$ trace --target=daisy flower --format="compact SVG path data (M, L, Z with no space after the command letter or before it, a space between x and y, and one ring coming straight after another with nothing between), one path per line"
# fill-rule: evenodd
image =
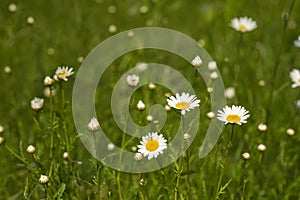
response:
M300 87L300 71L297 69L293 69L290 73L290 77L293 82L294 82L291 87L294 88L298 87L299 85Z
M164 135L159 134L156 132L151 132L153 133L148 133L148 135L142 137L142 140L138 146L138 152L140 152L145 157L149 156L148 157L148 160L152 159L153 157L156 158L160 154L162 154L164 149L167 149L167 140L162 136Z
M62 66L64 67L58 67L55 73L54 78L56 80L62 80L67 81L69 76L71 76L73 73L74 75L73 68L66 67Z
M294 40L294 44L296 47L300 47L300 37L299 35L297 40Z
M128 75L127 78L127 82L129 86L131 86L136 87L139 83L139 76L138 76L134 74L130 75Z
M173 108L181 110L181 114L184 115L186 111L189 111L197 107L199 107L200 99L199 101L195 95L189 95L189 93L185 93L183 92L180 96L177 92L176 95L176 97L172 96L167 99L168 105Z
M257 26L256 21L255 22L252 18L244 17L239 17L241 18L236 18L232 19L229 25L237 31L244 32L242 33L247 32L248 32L253 30L258 27Z
M44 99L35 97L31 102L31 108L34 110L39 110L43 107Z
M243 123L247 123L247 121L246 121L250 116L249 111L247 111L244 107L240 106L236 106L234 105L231 107L227 106L221 110L218 110L217 118L221 121L225 122L225 124L229 124L228 123L241 125Z

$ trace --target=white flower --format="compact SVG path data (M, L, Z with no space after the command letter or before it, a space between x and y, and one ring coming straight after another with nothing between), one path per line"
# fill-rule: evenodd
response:
M0 143L1 145L4 141L5 140L4 137L0 137Z
M245 160L249 160L250 158L250 154L247 152L242 154L242 158Z
M297 69L293 69L290 73L290 77L293 82L294 82L291 87L294 88L298 87L299 85L300 87L300 71Z
M4 67L4 71L6 74L10 74L12 70L10 66L6 66Z
M145 110L146 106L143 102L142 100L139 100L137 105L137 109L141 111Z
M294 129L289 128L290 129L287 129L286 133L288 134L286 135L293 136L295 133Z
M217 69L217 65L215 61L210 61L208 64L208 69L211 71L213 71Z
M215 79L219 78L218 77L218 73L215 71L214 71L210 74L210 78Z
M117 29L116 25L112 25L114 24L110 25L108 29L110 33L114 33L118 30Z
M44 86L50 86L55 82L51 77L47 76L46 76L43 82Z
M4 128L1 124L0 127L0 133L4 132Z
M246 118L247 120L250 116L248 113L250 112L245 109L245 108L241 106L237 106L233 105L234 106L230 107L227 106L221 110L218 110L217 118L221 121L225 122L225 124L229 124L228 123L241 125L243 123L247 123Z
M236 18L232 19L229 25L236 30L242 32L248 32L253 30L257 28L256 20L255 22L252 18L244 17L239 17L241 18Z
M31 102L31 108L34 110L38 110L42 108L43 107L44 99L35 97Z
M267 130L267 125L262 123L261 122L258 126L258 130L263 132Z
M149 83L148 87L150 90L154 90L156 87L157 86L153 83Z
M27 152L27 153L31 154L35 153L36 150L34 146L33 145L29 145L26 150Z
M110 151L114 150L115 146L113 143L109 143L107 146L107 150Z
M186 140L190 139L191 135L189 133L185 133L183 136L184 139Z
M11 12L16 12L17 11L17 7L16 4L12 3L10 5L9 3L8 10Z
M205 115L210 119L211 119L215 117L215 113L211 111L212 112L209 112Z
M202 60L198 55L192 60L191 64L195 67L200 67L202 64Z
M162 154L164 149L167 149L167 141L163 136L162 134L157 134L157 132L152 132L154 133L148 133L148 135L142 137L142 140L138 146L138 152L140 152L145 157L149 156L148 157L148 160L152 159L153 157L156 158L160 154Z
M56 89L48 87L44 88L44 96L48 98L52 97L56 95Z
M139 153L135 153L134 158L134 159L138 161L143 159L143 154L138 152Z
M259 144L257 147L258 150L262 152L266 151L266 147L267 148L264 144Z
M225 97L228 99L232 99L235 95L235 88L231 87L229 87L225 89Z
M199 101L195 95L189 95L189 93L185 93L183 92L180 96L177 92L176 95L176 97L172 96L167 99L169 106L173 107L173 108L181 110L181 114L184 115L186 111L189 111L197 107L199 107L200 99Z
M31 16L30 15L27 19L27 23L31 25L35 23L35 19Z
M300 37L299 35L297 40L294 40L294 44L296 47L300 47Z
M130 75L128 75L127 78L127 82L129 86L131 86L136 87L139 83L139 76L137 76L134 74Z
M147 121L151 122L153 120L153 116L151 115L147 115L146 120L147 118Z
M89 131L97 131L100 127L100 125L96 117L92 117L89 123L88 122L88 127L87 127Z
M69 155L68 152L64 152L63 154L63 158L66 159L68 159Z
M44 184L48 182L49 182L49 177L45 175L41 175L39 181L40 183Z
M166 111L170 111L171 109L172 108L168 105L164 105L166 106L164 107Z
M207 90L207 92L212 93L214 90L214 88L210 87L208 87Z
M68 81L68 77L72 75L73 73L74 75L73 68L71 68L63 66L64 67L58 67L55 73L54 78L56 80L61 80Z

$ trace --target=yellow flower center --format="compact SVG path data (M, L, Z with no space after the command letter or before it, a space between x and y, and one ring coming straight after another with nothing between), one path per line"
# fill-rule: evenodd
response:
M244 25L240 25L239 28L240 31L246 31L247 29L248 28Z
M228 122L233 123L240 122L241 118L237 115L228 115L226 119Z
M190 107L190 104L186 102L179 102L174 106L178 109L184 110Z
M65 71L63 71L59 73L58 76L61 77L66 77L67 76L67 72Z
M151 152L152 152L158 149L159 145L158 141L156 140L149 140L146 144L146 149Z

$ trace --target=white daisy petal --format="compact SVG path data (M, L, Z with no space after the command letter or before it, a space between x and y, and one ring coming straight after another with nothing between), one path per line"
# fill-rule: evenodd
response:
M253 30L257 28L256 20L255 22L252 18L244 17L240 17L239 19L237 18L232 19L229 25L237 31L244 32L248 32Z
M300 71L297 69L293 69L290 73L290 77L293 82L292 86L290 87L295 88L300 86Z

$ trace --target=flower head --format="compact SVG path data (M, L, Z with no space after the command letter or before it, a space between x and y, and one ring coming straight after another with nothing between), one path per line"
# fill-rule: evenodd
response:
M1 145L4 141L5 140L4 137L0 137L0 143Z
M49 182L49 177L45 175L41 175L39 181L40 183L44 184L48 182Z
M0 133L4 132L5 129L4 128L1 124L0 126Z
M44 86L50 86L55 82L51 77L47 76L46 76L43 82L44 84Z
M290 77L293 82L294 82L291 87L294 88L299 87L300 85L300 71L297 69L293 69L290 73Z
M139 100L137 105L137 109L141 111L145 110L146 106L142 100Z
M250 153L246 152L242 154L242 158L245 160L249 160L251 158Z
M127 82L129 86L131 86L136 87L139 83L139 76L138 76L134 74L130 75L128 75L127 78Z
M192 60L191 64L195 67L200 67L202 64L202 60L198 55Z
M87 128L88 128L89 131L97 131L100 127L100 125L97 119L98 118L92 117L89 123Z
M266 151L267 148L266 145L262 144L259 144L257 147L258 150L262 152Z
M176 109L181 110L181 114L184 115L186 111L189 111L197 107L199 107L200 99L199 101L195 95L189 95L189 93L185 93L184 92L180 95L177 93L176 92L176 97L172 96L167 99L168 105Z
M217 65L216 61L210 61L208 64L208 69L211 71L213 71L217 69Z
M73 73L74 75L73 68L71 68L63 66L64 67L58 67L55 73L54 78L56 80L61 80L68 81L68 77L72 75Z
M248 32L253 30L258 27L257 26L256 21L255 22L252 18L244 17L239 17L241 18L236 18L232 19L229 25L236 30L245 33L243 32Z
M33 145L29 145L26 150L27 152L27 153L31 154L35 153L36 149Z
M267 130L267 125L262 123L261 122L258 126L258 130L262 132L263 132Z
M148 133L148 135L142 137L142 140L138 146L138 152L140 152L145 157L149 156L148 157L148 160L152 159L153 157L156 158L160 154L162 154L164 149L167 149L167 141L163 136L162 134L158 134L157 132L152 132L154 133Z
M31 102L31 108L34 110L39 110L43 107L44 99L35 97Z
M294 40L294 44L295 46L300 48L300 37L299 35L297 40Z
M245 109L245 108L241 106L237 106L233 105L232 107L227 106L221 110L218 110L217 118L221 121L225 122L225 124L229 124L228 123L241 125L243 123L247 123L246 118L247 120L250 116L248 113L250 112Z

